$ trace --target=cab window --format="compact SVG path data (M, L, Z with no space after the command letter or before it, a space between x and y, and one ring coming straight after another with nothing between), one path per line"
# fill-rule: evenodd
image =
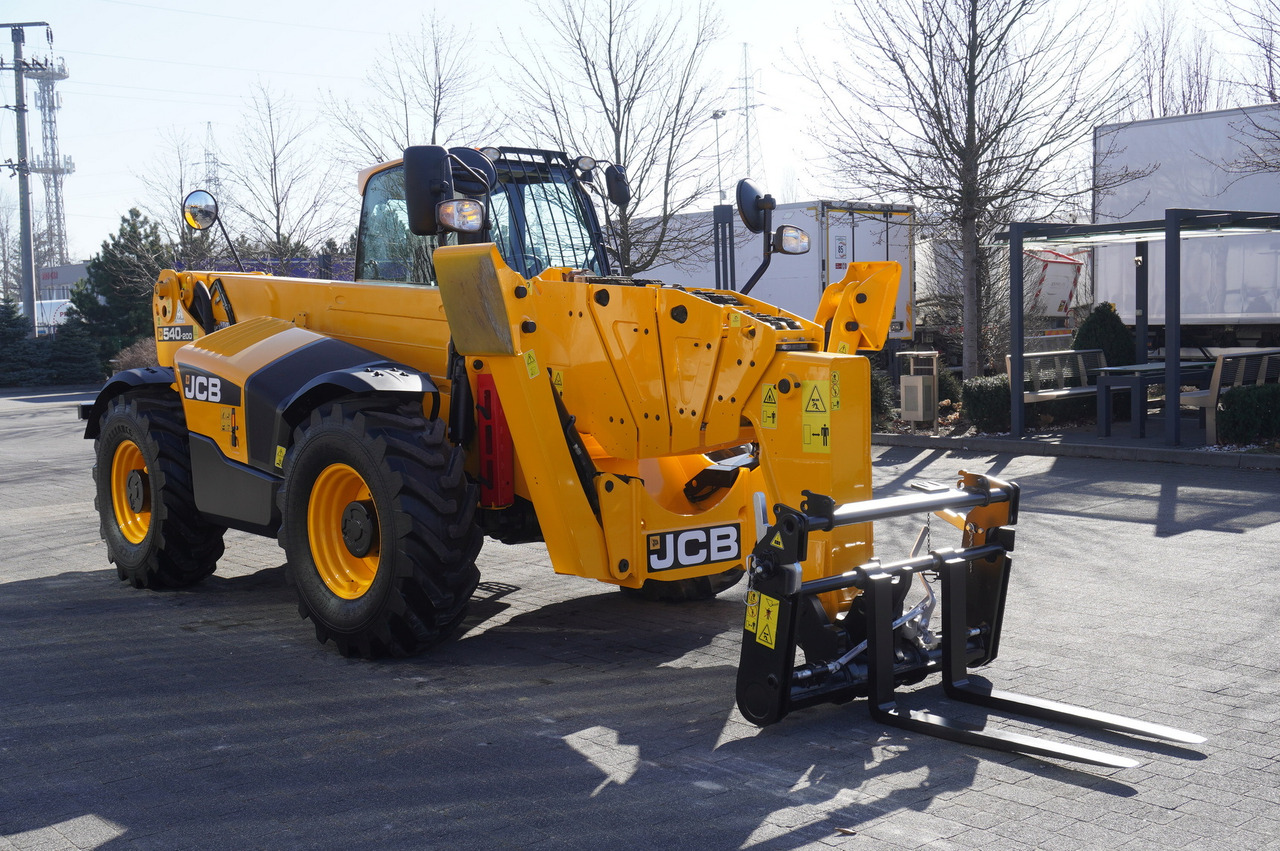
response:
M404 184L404 170L401 164L374 174L367 183L363 200L358 243L356 280L436 285L436 277L431 254L440 244L440 237L414 235L409 230Z

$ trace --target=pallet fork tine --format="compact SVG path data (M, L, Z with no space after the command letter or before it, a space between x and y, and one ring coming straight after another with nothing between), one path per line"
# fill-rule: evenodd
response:
M955 636L944 643L942 671L944 691L952 699L997 710L1053 721L1188 744L1198 744L1206 741L1205 737L1165 725L1142 721L1115 714L1036 697L996 689L969 680L962 656L947 649L955 646ZM965 564L946 560L939 571L942 579L944 629L950 624L963 623L960 613L965 610L967 589L964 580Z

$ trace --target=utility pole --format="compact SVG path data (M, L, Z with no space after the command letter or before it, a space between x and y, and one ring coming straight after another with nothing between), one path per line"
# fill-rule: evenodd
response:
M716 144L717 186L719 202L723 204L726 199L722 178L721 169L720 139L719 120L725 117L727 113L724 109L715 109L712 114L712 118L715 126Z
M15 74L15 111L17 119L17 162L5 163L17 174L19 182L19 206L22 302L25 314L32 327L32 336L36 334L38 319L36 315L36 280L34 264L34 249L29 180L30 168L27 149L26 109L24 77L25 64L22 49L24 42L24 27L50 27L45 21L1 24L11 30L14 53L13 69Z

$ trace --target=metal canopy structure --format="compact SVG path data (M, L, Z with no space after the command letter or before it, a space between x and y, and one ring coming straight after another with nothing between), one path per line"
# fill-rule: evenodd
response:
M1135 245L1135 300L1136 310L1135 363L1147 363L1146 349L1148 313L1148 242L1159 240L1165 241L1165 400L1177 399L1181 382L1181 241L1186 239L1280 231L1280 213L1167 208L1164 219L1091 225L1014 222L998 238L1010 242L1010 300L1011 324L1010 381L1012 434L1019 439L1025 437L1025 407L1021 380L1012 380L1023 373L1024 337L1023 248L1038 244L1109 245L1130 243ZM1179 405L1165 404L1166 441L1175 446L1181 443Z

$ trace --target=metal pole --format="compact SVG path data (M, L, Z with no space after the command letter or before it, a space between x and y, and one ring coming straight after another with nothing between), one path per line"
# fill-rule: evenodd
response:
M1149 298L1149 283L1148 242L1137 242L1135 255L1136 271L1136 315L1135 364L1144 364L1148 362L1147 352L1149 312L1148 308Z
M727 114L725 110L721 109L713 111L712 118L715 126L716 148L717 182L718 197L721 204L725 204L726 196L723 187L721 168L721 156L720 141L719 120L723 118Z
M1010 316L1011 328L1009 377L1011 410L1011 436L1015 439L1023 439L1025 430L1025 411L1023 393L1024 318L1023 313L1024 288L1023 277L1023 223L1010 223L1009 230L1010 269Z
M32 336L38 331L38 319L36 315L36 302L38 298L36 289L29 181L30 166L27 149L26 113L24 74L24 62L22 48L24 41L23 25L10 25L14 50L15 96L15 107L17 130L17 162L20 232L21 276L22 301L25 313L32 326Z
M1180 302L1181 266L1180 245L1182 210L1167 209L1165 219L1165 394L1166 441L1175 447L1181 443L1179 407L1180 391L1181 325Z

